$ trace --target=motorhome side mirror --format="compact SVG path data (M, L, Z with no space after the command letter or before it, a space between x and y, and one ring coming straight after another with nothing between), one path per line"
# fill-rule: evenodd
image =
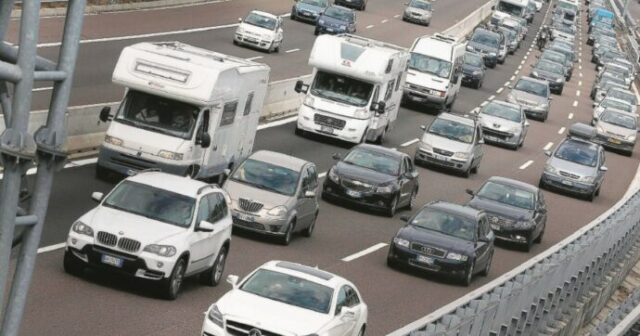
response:
M341 155L338 153L334 153L333 155L332 153L332 158L335 160L341 160Z
M608 169L606 166L601 166L600 168L600 172L601 171L605 172L609 170Z
M305 84L304 83L302 80L298 80L295 85L294 90L295 92L300 93L307 93L308 89L309 86Z
M470 189L466 189L465 192L471 196L475 196L475 195L474 191Z
M111 108L110 106L106 106L102 108L99 115L99 120L103 122L111 121L112 120L112 116L110 114Z
M202 221L198 224L197 231L204 232L213 232L215 228L213 224L205 221Z
M545 155L550 157L552 153L550 152L552 151L546 150L544 151Z
M91 196L92 199L96 202L101 202L104 196L105 195L101 192L93 192Z
M381 102L378 102L375 110L378 114L384 114L386 111L386 103L383 101L379 101Z
M238 286L239 278L237 275L228 275L226 279L227 283L231 284L235 289Z
M203 148L208 148L211 144L211 138L209 134L207 133L203 133L199 134L196 144L198 144Z
M410 220L410 216L408 215L401 215L399 219L404 222L408 222Z

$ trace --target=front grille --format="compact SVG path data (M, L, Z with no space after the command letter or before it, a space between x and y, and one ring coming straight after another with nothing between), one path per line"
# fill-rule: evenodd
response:
M575 174L570 173L565 171L559 171L560 175L574 179L580 179L580 176Z
M263 208L263 204L246 199L240 197L239 201L239 205L241 209L249 212L257 212L261 210Z
M515 222L513 220L504 218L496 215L488 215L487 218L491 226L492 225L505 226L511 225Z
M234 321L228 320L226 322L226 331L231 335L238 336L242 336L249 335L249 332L255 329L261 332L259 333L264 336L282 336L282 335L246 324Z
M345 127L346 123L346 121L341 119L331 117L320 114L315 114L314 117L314 122L317 124L330 127L336 129L341 130Z
M139 241L123 237L119 239L118 243L118 247L123 250L130 252L137 252L140 248L141 244Z
M99 231L97 235L98 242L99 242L104 245L109 246L116 246L117 242L118 239L116 235L107 232Z
M412 84L408 84L408 86L410 89L418 91L429 94L432 91L427 88Z
M341 181L342 186L346 188L351 190L363 192L370 191L374 188L371 184L345 178L342 178Z
M453 155L455 153L453 152L442 149L433 147L435 148L433 148L434 153L441 155L443 155L449 157Z
M111 158L111 161L117 164L130 168L137 170L142 170L156 167L156 164L154 162L147 160L131 155L120 153L119 155Z
M232 220L233 220L233 224L239 226L256 230L260 230L262 231L266 230L264 225L259 223L242 220L236 217L233 217Z
M432 256L436 257L443 258L446 256L446 250L424 245L419 243L411 243L411 249L415 251L428 256Z
M511 137L513 135L510 133L501 131L489 128L483 127L483 131L484 135L486 135L496 137L505 140Z

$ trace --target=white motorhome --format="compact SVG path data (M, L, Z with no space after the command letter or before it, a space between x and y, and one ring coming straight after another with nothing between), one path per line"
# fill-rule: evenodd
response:
M126 88L125 96L113 116L107 107L100 114L101 121L111 121L100 150L96 174L102 178L110 172L131 175L138 171L151 168L158 168L165 172L206 180L217 177L249 155L252 151L261 109L267 90L270 68L266 65L198 48L178 42L144 42L125 47L119 58L112 76L113 82Z
M316 39L309 58L309 64L314 67L312 80L309 85L297 81L295 91L307 94L299 110L296 133L311 132L354 143L360 143L366 141L375 141L381 143L397 118L409 56L405 48L354 35L342 34L337 36L323 35Z
M454 37L438 34L431 36L420 37L415 40L411 48L411 54L404 94L405 101L417 103L429 106L435 106L441 109L451 108L461 88L463 58L465 51L465 45L456 41Z
M499 25L502 20L511 16L522 18L525 18L527 15L527 6L531 0L498 0L495 6L491 7L494 11L491 18L491 24L495 26Z

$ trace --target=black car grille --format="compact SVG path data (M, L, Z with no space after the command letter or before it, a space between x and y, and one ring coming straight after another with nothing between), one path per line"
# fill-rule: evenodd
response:
M560 175L574 179L576 179L576 180L580 178L580 176L575 174L570 173L565 171L559 171Z
M346 121L341 119L331 117L320 114L315 114L314 117L314 122L317 124L331 127L335 129L341 130L345 127L346 123Z
M373 186L370 184L358 181L345 178L342 178L341 181L342 186L348 189L356 191L364 192L373 190Z
M453 152L442 149L433 147L435 148L433 148L434 153L441 155L443 155L449 157L453 155L455 153Z
M118 243L118 247L123 250L130 252L136 252L140 249L141 245L139 241L123 237L119 239Z
M505 226L511 225L515 222L513 220L504 218L497 215L488 215L487 218L490 224L490 225Z
M443 258L446 256L447 251L445 250L429 246L413 242L415 243L411 243L411 249L415 251L428 256L432 256L436 257Z
M505 140L511 137L512 135L511 133L499 131L494 129L483 127L483 131L484 135L486 135L500 138L501 139Z
M117 156L112 157L111 160L115 163L132 169L139 170L147 169L156 167L156 164L154 162L147 160L131 155L121 153Z
M241 209L250 212L256 212L260 211L263 207L263 204L261 203L256 202L248 200L249 199L240 198L239 201L239 205Z
M252 326L251 325L238 322L229 320L226 320L226 330L230 335L239 336L244 336L249 335L250 331L254 330L259 330L261 335L266 336L282 336L282 335Z
M251 229L264 231L265 230L265 226L264 225L259 223L242 220L236 217L233 217L232 220L234 225Z
M141 245L139 241L124 237L120 238L120 239L115 235L107 232L99 231L97 235L98 242L104 245L113 247L117 245L117 247L125 251L134 253L140 249Z

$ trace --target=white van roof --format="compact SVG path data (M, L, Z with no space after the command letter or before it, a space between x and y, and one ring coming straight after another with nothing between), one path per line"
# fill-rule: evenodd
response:
M449 61L452 59L452 55L455 47L459 45L455 38L456 37L438 34L434 34L436 35L419 37L414 43L411 49L411 52L430 56L436 58Z

